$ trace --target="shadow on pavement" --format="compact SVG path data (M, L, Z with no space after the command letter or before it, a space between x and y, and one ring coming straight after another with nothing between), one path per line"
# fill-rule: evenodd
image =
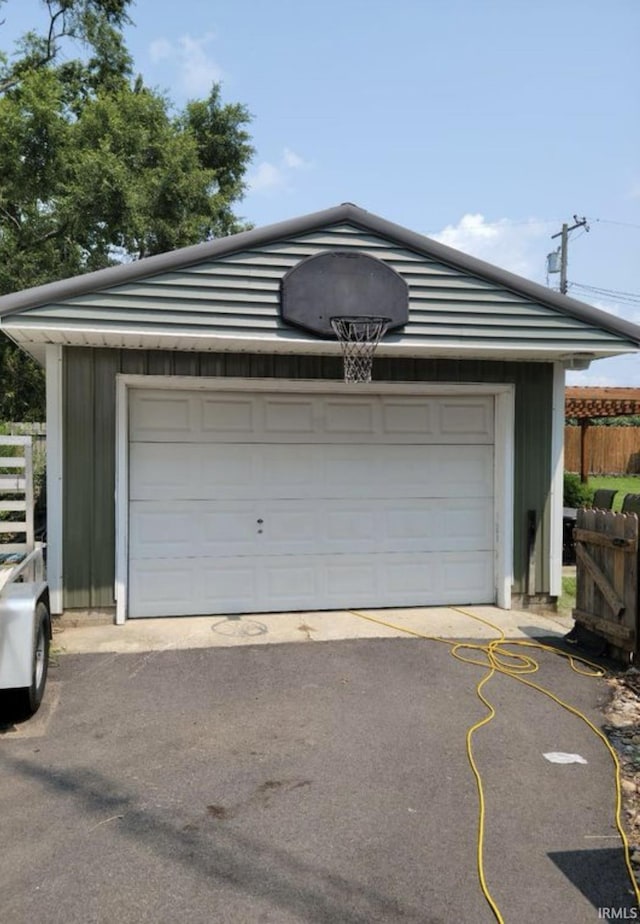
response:
M549 852L548 856L562 872L591 903L597 909L610 908L611 894L622 896L630 892L629 875L625 865L623 848L618 848L600 848L570 851ZM621 910L616 917L623 917L622 911L629 910L631 914L623 916L627 919L633 919L638 910L634 895L630 894L626 901L621 899L615 908Z
M204 831L191 824L182 827L136 806L134 799L107 777L95 771L49 771L27 760L5 757L1 761L8 767L34 779L54 792L74 796L91 812L109 816L96 824L116 821L119 834L141 843L164 859L184 866L200 876L214 888L229 887L239 894L264 899L289 913L299 915L299 919L320 924L369 924L373 921L389 921L401 919L414 924L442 924L441 920L428 917L422 909L411 908L348 879L325 871L295 858L292 854L269 844L249 838L221 819L225 816L209 812L210 825Z

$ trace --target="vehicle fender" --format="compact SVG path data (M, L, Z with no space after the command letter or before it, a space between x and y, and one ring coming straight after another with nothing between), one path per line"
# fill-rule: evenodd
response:
M0 689L21 688L30 686L32 680L33 652L36 628L35 623L36 608L39 601L44 600L48 607L48 588L46 582L29 582L5 585L0 594Z

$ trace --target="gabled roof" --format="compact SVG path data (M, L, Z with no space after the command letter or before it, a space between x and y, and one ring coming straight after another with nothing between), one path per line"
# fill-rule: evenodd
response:
M482 334L485 352L494 335L496 351L500 346L502 317L511 339L511 349L522 353L535 325L544 327L544 312L550 320L545 340L536 345L541 359L585 352L592 357L632 351L640 347L640 327L425 237L347 202L337 207L241 233L0 297L0 322L5 331L28 348L30 336L46 341L45 331L57 327L55 342L77 342L81 330L93 332L88 345L115 345L113 341L96 339L95 332L109 325L123 331L121 345L146 345L138 336L145 330L176 338L174 348L229 348L241 342L243 348L270 348L309 348L309 340L293 330L284 330L277 311L274 269L270 269L269 293L260 296L260 308L246 314L239 322L234 303L239 294L209 297L203 289L194 301L195 279L205 279L200 270L219 265L224 273L241 273L248 254L262 254L271 261L283 241L293 242L288 254L303 253L294 242L322 240L321 248L327 249L327 238L344 239L344 229L351 229L351 239L358 236L396 250L411 274L416 260L429 261L435 271L428 296L417 280L417 297L427 309L434 299L448 305L455 279L447 290L441 287L446 274L459 274L476 281L453 309L459 313L443 320L433 316L435 328L426 329L424 307L419 310L414 324L408 326L404 339L396 337L398 347L455 350L462 329L469 344L479 341L477 314L483 305L482 288L500 287L492 321ZM178 337L189 333L185 305L194 310L200 339L179 341ZM499 308L509 302L521 303L526 316L510 325L515 307ZM140 288L150 280L167 284L150 286L142 304ZM173 324L172 330L159 330L161 314ZM176 281L189 283L182 296L176 292ZM538 306L537 321L526 308L533 303ZM461 305L477 306L463 317ZM267 287L265 278L258 285L264 293Z

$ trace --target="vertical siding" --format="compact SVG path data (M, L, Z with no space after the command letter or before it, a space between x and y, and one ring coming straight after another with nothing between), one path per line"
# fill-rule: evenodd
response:
M65 418L64 449L64 606L85 608L113 606L115 526L114 515L115 465L115 377L117 373L210 376L240 376L340 380L343 366L340 357L231 354L200 354L159 351L66 348L64 352L64 388ZM527 510L535 510L539 525L537 541L536 593L549 593L549 465L553 368L551 364L452 360L394 359L379 357L373 366L376 381L514 383L516 390L514 542L514 593L526 591L527 537Z
M94 387L94 364L91 349L76 350L70 363L68 351L64 350L63 377L64 421L63 452L64 467L63 480L63 603L65 607L90 606L97 577L92 571L93 513L96 501L104 512L108 506L106 500L94 497L94 466L95 462L94 433L102 422L96 422L93 403Z
M101 358L100 362L94 364L93 425L93 453L92 517L91 564L91 606L112 606L115 565L115 544L111 537L115 536L115 503L105 504L104 499L105 490L113 492L115 484L115 376L120 370L119 356L114 352Z
M514 557L520 578L516 592L526 592L527 546L527 510L535 511L537 524L536 547L536 593L548 593L550 584L549 556L550 552L550 489L551 419L553 376L553 365L545 365L540 370L531 365L521 367L519 378L516 382L516 407L515 454L517 462L515 476L515 544Z

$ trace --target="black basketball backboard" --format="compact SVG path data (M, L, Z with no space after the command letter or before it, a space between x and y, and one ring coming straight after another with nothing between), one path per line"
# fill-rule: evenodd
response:
M285 322L305 329L322 337L336 338L331 323L331 317L378 316L391 319L387 329L399 328L408 321L408 287L402 277L387 264L365 253L348 251L331 251L307 258L288 271L281 282L281 315Z

